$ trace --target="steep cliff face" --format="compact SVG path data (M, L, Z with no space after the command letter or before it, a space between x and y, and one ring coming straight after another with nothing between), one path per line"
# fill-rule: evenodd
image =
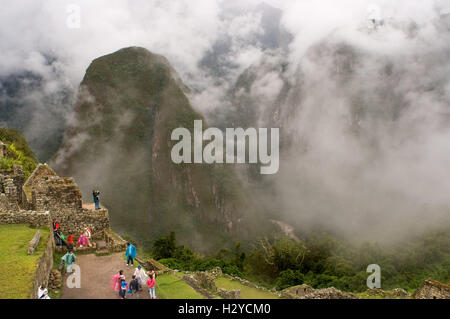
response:
M255 216L260 212L252 201L249 193L243 189L231 166L192 164L175 164L171 161L170 152L175 141L170 141L173 128L184 127L192 132L194 119L203 119L191 107L184 93L187 89L164 57L153 54L142 48L130 47L96 59L91 63L81 84L70 129L66 132L63 143L52 163L58 173L67 176L75 176L86 198L93 188L100 188L101 200L110 210L113 227L144 242L172 230L176 231L181 241L198 249L206 251L229 244L231 238L242 240L253 238L260 231L265 229L266 222L254 222L265 219Z
M376 30L356 29L349 34L344 29L337 29L304 49L298 59L286 59L281 55L266 54L239 77L227 98L230 105L216 122L223 121L226 125L245 126L280 127L280 172L271 177L272 185L262 189L261 196L270 210L282 213L273 219L286 221L297 230L308 231L316 222L331 230L349 234L351 238L378 238L379 234L390 232L391 239L397 237L395 229L405 229L405 220L413 220L425 209L435 216L443 215L442 207L449 204L439 194L441 188L434 182L425 186L424 179L446 180L432 174L431 167L439 167L446 147L430 149L430 145L440 145L439 141L449 134L448 77L448 53L439 43L448 43L449 33L443 30L433 40L417 30L416 24L393 20ZM405 49L390 47L392 34L401 34ZM375 217L380 221L374 227ZM424 197L430 188L433 192ZM436 24L443 28L441 20Z

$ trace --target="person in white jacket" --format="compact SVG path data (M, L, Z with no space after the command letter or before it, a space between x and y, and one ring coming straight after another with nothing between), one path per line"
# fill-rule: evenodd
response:
M141 288L145 284L147 280L147 276L144 270L141 266L142 265L137 265L139 266L135 269L134 276L136 276L136 278Z
M41 285L38 289L38 299L51 299L49 295L48 297L48 292L47 288L46 288L42 286Z

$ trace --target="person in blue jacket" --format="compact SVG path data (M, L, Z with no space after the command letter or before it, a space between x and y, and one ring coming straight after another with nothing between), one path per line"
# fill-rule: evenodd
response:
M100 209L99 204L99 198L100 192L97 190L93 190L93 198L95 206L95 210L99 210Z
M136 256L136 248L133 244L129 243L127 243L127 247L125 255L127 258L127 267L130 263L131 260L131 265L135 266L134 265L134 260Z
M126 299L126 293L128 285L128 283L127 283L124 275L122 275L121 278L120 288L119 295L121 298L119 299Z

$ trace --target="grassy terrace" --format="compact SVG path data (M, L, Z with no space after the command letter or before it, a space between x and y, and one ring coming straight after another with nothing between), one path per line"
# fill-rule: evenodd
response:
M30 297L30 293L34 276L38 262L46 247L48 238L51 232L47 229L41 229L41 239L34 255L27 255L28 245L37 230L24 225L0 225L0 299L26 299Z
M158 298L163 299L204 299L204 297L196 292L194 289L181 279L171 274L165 274L157 277L156 282L157 282L156 289L156 294Z
M216 279L216 283L217 287L222 288L229 290L240 289L241 291L241 298L244 299L279 299L278 296L270 292L257 289L246 286L237 281L232 280L224 277L220 277Z

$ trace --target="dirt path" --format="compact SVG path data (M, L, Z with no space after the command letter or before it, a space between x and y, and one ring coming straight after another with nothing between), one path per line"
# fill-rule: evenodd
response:
M83 255L77 256L76 264L80 265L81 273L81 288L68 288L66 284L67 275L64 276L62 299L119 299L119 293L110 289L110 281L112 276L120 270L123 270L125 276L128 283L129 283L134 272L135 268L131 266L126 266L126 262L124 257L124 253L117 253L106 256L96 256L95 254ZM133 296L127 294L127 298L132 299L149 299L149 295L148 291L144 286L144 290Z

